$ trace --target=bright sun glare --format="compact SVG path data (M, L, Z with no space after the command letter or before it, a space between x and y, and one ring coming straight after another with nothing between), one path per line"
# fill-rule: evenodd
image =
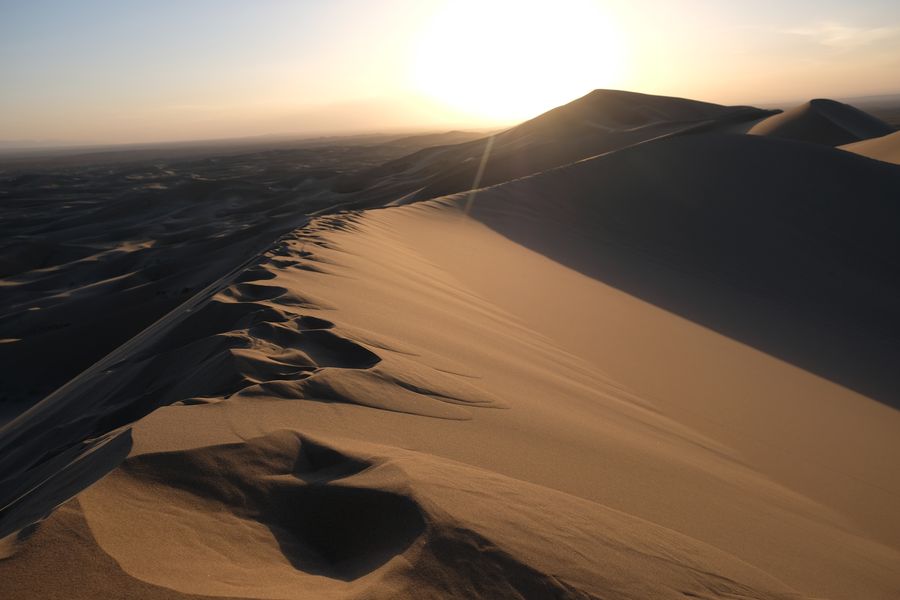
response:
M503 122L529 118L599 87L615 87L623 72L623 47L618 32L596 0L517 1L513 0L449 0L438 8L420 32L414 51L412 70L413 83L417 89L440 104L482 120Z

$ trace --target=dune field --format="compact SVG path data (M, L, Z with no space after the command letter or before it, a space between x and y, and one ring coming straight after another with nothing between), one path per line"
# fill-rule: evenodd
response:
M900 599L900 142L892 126L849 105L820 99L782 112L599 89L513 128L489 135L462 133L168 161L155 157L109 166L9 164L0 168L0 199L10 208L2 218L0 348L0 598L275 599L381 598L776 599Z

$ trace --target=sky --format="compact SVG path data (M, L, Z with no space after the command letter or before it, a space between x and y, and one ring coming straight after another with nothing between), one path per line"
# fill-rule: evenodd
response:
M741 0L233 0L0 0L0 145L136 143L283 134L333 134L499 126L519 122L601 87L728 103L756 104L797 101L814 98L900 93L900 3L896 0Z

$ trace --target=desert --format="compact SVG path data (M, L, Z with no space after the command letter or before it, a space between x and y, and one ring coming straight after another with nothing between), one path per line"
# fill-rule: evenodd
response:
M0 599L270 599L507 598L891 600L900 597L900 144L895 108L867 111L846 100L814 98L779 107L709 102L682 97L600 88L510 126L306 137L238 138L213 142L0 152Z

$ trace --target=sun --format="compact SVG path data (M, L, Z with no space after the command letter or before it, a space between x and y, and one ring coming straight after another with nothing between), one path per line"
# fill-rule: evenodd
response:
M411 65L412 86L439 104L485 122L511 122L531 117L597 88L616 87L624 71L623 45L617 30L597 0L514 1L510 0L448 0L439 6L421 29L414 44Z

